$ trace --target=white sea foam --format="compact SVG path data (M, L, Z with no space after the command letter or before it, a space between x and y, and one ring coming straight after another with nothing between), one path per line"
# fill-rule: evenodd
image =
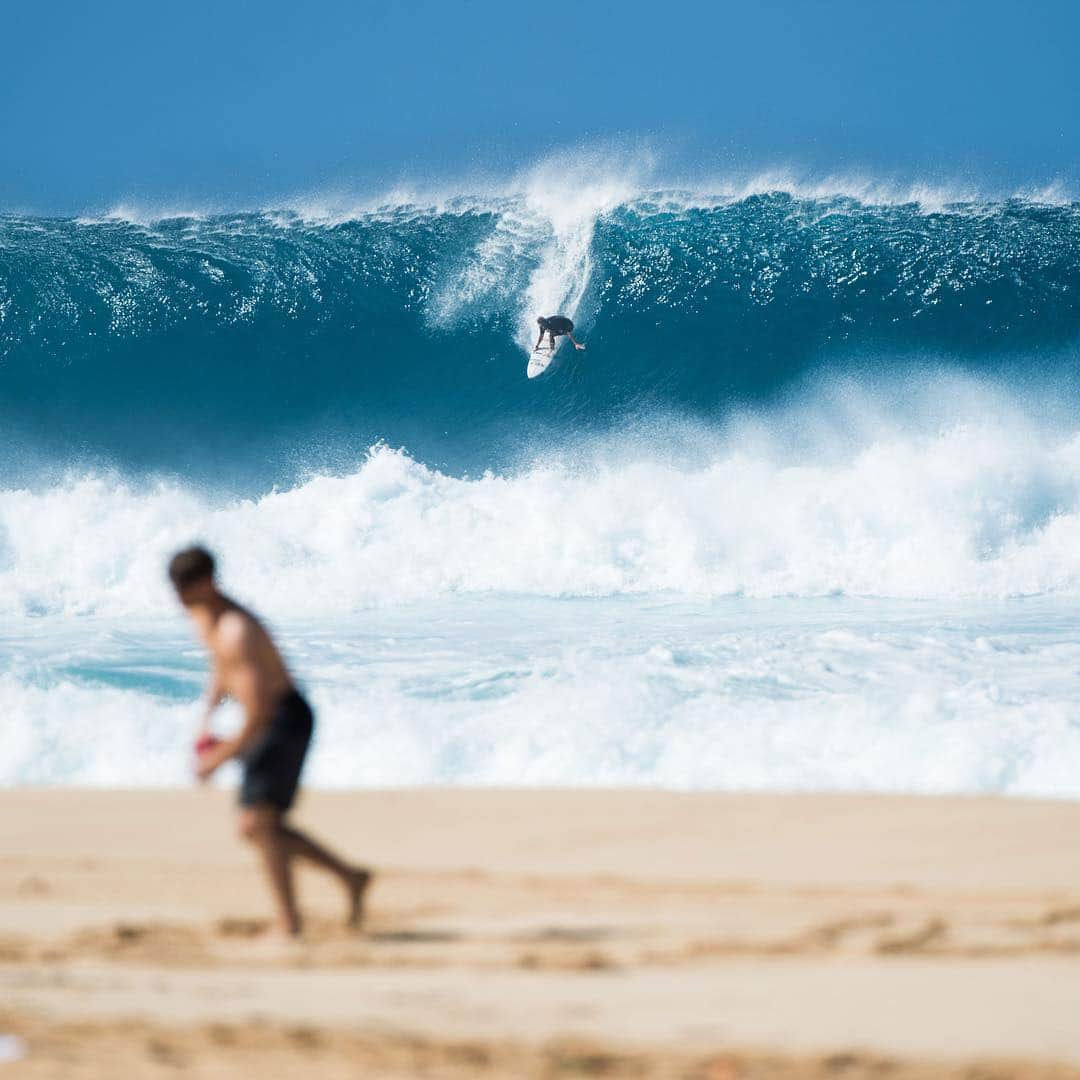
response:
M683 429L656 419L649 428L615 435L504 474L462 479L441 473L397 450L378 446L348 475L315 477L296 487L249 499L222 498L174 481L141 486L110 475L81 475L45 489L0 491L0 613L151 613L167 602L161 565L172 548L198 537L222 552L228 582L245 595L264 597L280 615L346 613L367 607L453 594L508 593L561 596L673 593L697 596L815 596L832 594L924 598L1075 594L1080 590L1080 434L1024 411L987 387L927 378L920 398L914 386L882 399L844 390L773 416L733 420L724 431Z
M306 779L317 788L421 784L540 785L650 785L772 790L837 789L1075 796L1080 793L1080 731L1073 721L1079 646L1071 604L1048 601L952 605L881 601L547 601L525 598L455 599L315 623L286 621L275 630L317 709L319 733ZM197 688L202 669L177 618L157 621L56 620L28 647L19 627L0 624L0 710L5 718L5 753L0 761L0 786L16 783L154 786L189 783L190 742L198 716ZM226 731L239 720L227 711L218 724Z
M436 322L451 323L473 305L501 306L508 300L516 307L518 326L517 340L525 352L531 351L537 336L537 316L563 314L574 318L592 273L592 238L600 216L636 199L644 189L642 177L647 175L651 160L644 153L635 163L615 160L599 151L540 164L508 183L503 191L474 200L474 208L496 213L496 224L458 273L442 284L432 306ZM517 278L523 265L527 268L527 280L519 283Z
M574 318L590 278L592 238L599 217L634 198L643 189L638 176L652 164L647 159L638 164L638 171L623 162L620 170L602 159L592 158L541 166L532 170L524 180L525 202L550 223L551 235L532 274L520 308L518 340L527 351L533 347L537 335L536 318L541 315L562 314Z
M450 477L387 447L376 447L350 475L321 477L253 499L222 498L176 482L139 486L112 475L81 476L44 489L0 492L0 714L6 718L0 784L184 784L204 665L163 579L163 563L174 547L200 537L220 554L225 585L268 616L319 712L319 736L308 780L329 787L447 783L510 785L658 784L670 787L996 792L1080 796L1080 731L1073 722L1080 635L1074 609L1080 586L1080 440L1066 408L1055 419L976 381L931 375L869 392L850 384L798 395L798 405L732 420L722 431L661 419L501 475Z

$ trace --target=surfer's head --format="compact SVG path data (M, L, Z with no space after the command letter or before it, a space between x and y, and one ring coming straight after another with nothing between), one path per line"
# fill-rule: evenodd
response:
M168 573L179 598L186 605L196 603L208 592L214 591L215 560L210 552L199 546L192 546L176 553L170 561L168 568Z
M538 317L537 322L540 327L546 327L547 323L547 317Z

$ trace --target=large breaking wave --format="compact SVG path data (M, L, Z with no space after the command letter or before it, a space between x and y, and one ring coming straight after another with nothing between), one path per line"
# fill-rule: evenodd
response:
M822 365L874 374L901 361L930 358L1017 381L1056 365L1080 332L1080 207L1015 198L996 202L875 202L843 195L770 191L743 196L631 191L609 184L552 189L540 183L518 194L448 199L434 205L400 202L339 214L317 209L143 219L132 213L82 220L0 218L0 421L23 453L55 460L97 460L128 467L253 476L265 483L348 462L379 439L407 447L416 458L457 471L503 466L525 445L607 430L662 409L702 419L771 399ZM522 375L535 315L571 313L589 340L590 352L563 356L561 371L531 384Z

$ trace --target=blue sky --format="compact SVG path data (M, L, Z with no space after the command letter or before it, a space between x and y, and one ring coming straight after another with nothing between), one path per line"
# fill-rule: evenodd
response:
M650 142L674 172L726 173L786 165L811 175L859 172L906 180L963 181L984 188L1063 181L1074 192L1080 172L1080 141L1075 116L1080 97L1080 5L1066 0L908 0L745 0L741 2L512 3L506 0L309 2L15 2L7 12L0 80L0 209L68 212L133 200L187 200L246 206L296 192L509 171L529 161L596 143Z

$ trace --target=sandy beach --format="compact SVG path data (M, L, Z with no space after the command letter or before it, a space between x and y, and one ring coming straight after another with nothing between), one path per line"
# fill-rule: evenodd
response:
M222 791L11 790L0 793L0 1034L17 1036L26 1056L0 1067L4 1075L34 1077L301 1075L443 1076L958 1077L1080 1077L1080 883L1072 850L1080 830L1080 806L1047 802L864 796L445 790L307 794L297 816L377 871L363 935L340 928L341 897L315 872L300 877L308 927L304 944L283 950L260 941L268 903L250 853L231 834L230 796Z

